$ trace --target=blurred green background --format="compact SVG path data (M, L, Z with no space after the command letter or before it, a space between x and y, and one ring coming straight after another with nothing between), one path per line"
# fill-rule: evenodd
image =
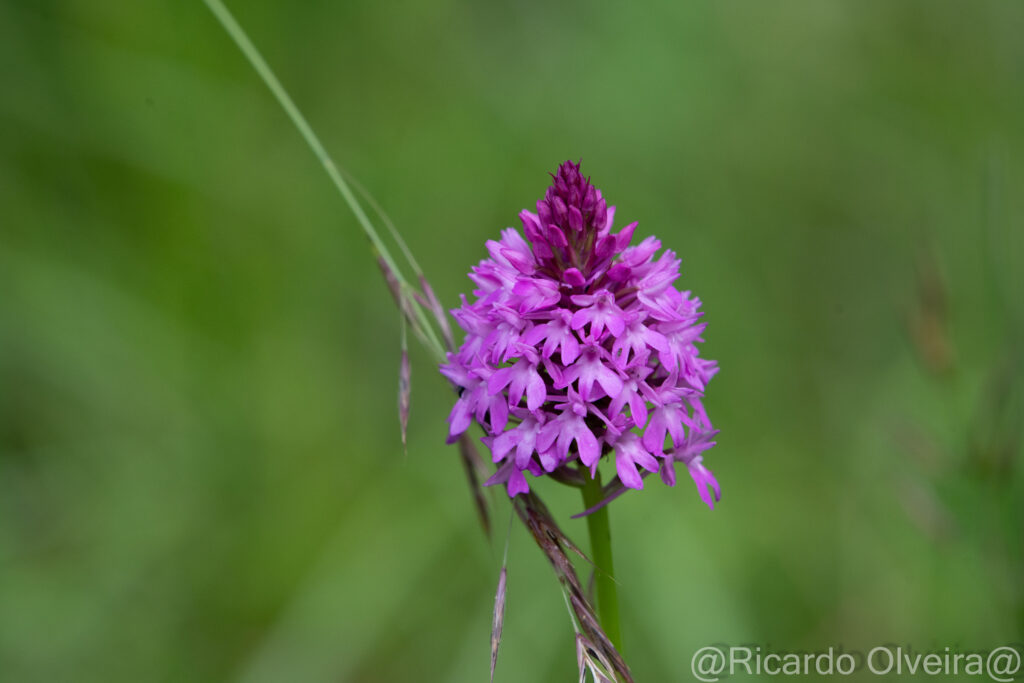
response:
M689 681L689 655L707 643L753 643L778 651L902 644L916 650L989 648L1021 640L1024 629L1024 476L1021 459L1024 326L1024 2L543 2L250 2L230 4L338 161L369 187L399 225L445 303L453 305L485 243L539 197L558 162L576 157L639 235L656 234L683 259L683 284L704 299L708 328L702 354L721 361L706 402L721 439L705 459L723 486L721 505L708 511L686 478L673 490L655 481L611 506L627 656L639 682ZM489 544L478 526L456 451L443 445L451 397L427 354L416 348L408 455L402 454L396 415L399 319L355 221L283 113L201 2L0 1L0 681L486 681L491 611L509 507L495 494L495 539ZM575 681L572 627L547 562L517 523L510 539L508 611L498 681ZM545 481L537 487L584 547L576 493Z

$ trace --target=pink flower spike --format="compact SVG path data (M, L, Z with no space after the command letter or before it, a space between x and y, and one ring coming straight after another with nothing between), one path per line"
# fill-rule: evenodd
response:
M615 210L573 161L560 165L535 212L521 211L522 231L504 229L498 240L486 242L487 257L471 269L472 297L464 296L452 315L467 336L457 351L448 355L440 370L459 394L448 418L450 442L461 437L474 421L485 429L484 441L499 469L487 484L504 484L511 496L529 491L527 472L537 477L551 473L561 479L565 467L595 471L605 450L613 460L623 490L642 488L644 476L657 470L667 485L675 485L675 462L686 464L701 497L710 507L720 496L718 483L697 457L713 446L716 433L702 403L706 386L718 370L716 362L699 357L703 329L699 298L676 288L680 263L674 252L665 250L654 236L632 245L636 222L613 233Z

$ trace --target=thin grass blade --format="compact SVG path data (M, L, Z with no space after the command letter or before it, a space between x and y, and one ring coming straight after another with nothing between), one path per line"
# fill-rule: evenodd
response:
M591 602L587 598L576 571L566 552L562 539L567 539L543 503L533 492L516 496L513 504L517 513L553 567L567 597L571 610L579 626L579 631L585 635L594 652L600 655L597 659L608 664L607 671L615 673L612 682L634 683L628 667L601 627ZM604 680L595 673L595 678L599 681Z
M398 402L401 436L403 447L407 455L407 432L411 402L411 367L408 350L408 345L406 329L404 318L401 327L401 356L399 372Z
M613 668L607 660L583 634L576 633L577 662L579 673L579 683L585 683L587 671L591 672L593 683L616 683L613 677Z
M253 43L237 21L221 0L204 0L204 2L261 78L321 164L330 179L354 215L376 254L401 285L401 289L409 286L396 262L337 166L308 122ZM408 307L403 306L402 311L411 316L410 323L427 348L439 359L443 359L445 355L443 346L432 327L428 324L422 310L414 306ZM411 256L401 240L400 245L407 256ZM419 325L412 323L412 318L419 318ZM410 265L418 272L418 267L410 260ZM406 297L400 298L400 306Z
M491 642L491 656L490 677L491 683L493 683L503 626L506 602L507 574L507 563L503 563L500 574L496 593L493 617L492 621Z
M441 330L442 335L449 351L455 350L455 343L451 328L443 307L426 278L422 274L418 274L419 279L422 291L426 295L429 306L433 313Z
M479 472L485 467L476 447L467 432L459 438L459 449L469 485L483 530L489 538L491 534L491 527L488 500L481 486Z

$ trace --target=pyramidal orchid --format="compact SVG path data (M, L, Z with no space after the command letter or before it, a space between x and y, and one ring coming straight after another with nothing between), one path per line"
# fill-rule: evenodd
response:
M716 362L700 358L696 344L701 341L700 300L675 286L681 261L652 236L632 245L636 222L613 233L614 208L580 171L580 164L567 161L560 166L535 213L524 209L519 216L524 233L506 228L498 241L487 241L488 255L468 275L476 287L452 314L466 334L462 347L448 355L440 370L460 391L449 418L449 441L457 440L475 420L482 428L498 469L486 484L504 484L510 497L530 491L528 476L557 475L566 468L583 468L593 477L602 458L612 458L621 487L641 490L646 474L658 472L666 485L676 484L675 463L684 463L703 500L712 507L721 495L718 483L702 461L701 453L714 445L714 430L703 405L704 389L717 370Z

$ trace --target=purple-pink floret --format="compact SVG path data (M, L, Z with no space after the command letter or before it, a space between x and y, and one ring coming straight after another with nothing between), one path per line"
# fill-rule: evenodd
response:
M705 386L717 370L717 363L700 358L695 344L701 340L700 300L672 285L679 276L679 261L669 249L655 257L662 244L652 236L630 247L636 222L612 234L615 210L580 172L579 163L562 163L536 212L520 212L526 240L514 228L505 229L499 241L487 241L489 257L471 270L474 302L462 297L462 307L451 312L467 335L462 346L440 369L461 393L450 415L450 441L456 440L474 420L482 426L498 470L486 484L505 484L510 497L530 490L525 472L538 477L578 462L593 474L602 456L613 453L617 475L623 486L641 490L645 474L658 472L667 485L675 485L675 462L684 462L703 500L712 507L721 495L718 483L702 461L702 453L714 445L715 434L702 402Z

